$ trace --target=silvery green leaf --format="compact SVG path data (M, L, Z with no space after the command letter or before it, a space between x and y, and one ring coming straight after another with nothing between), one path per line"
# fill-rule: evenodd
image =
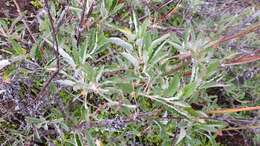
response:
M168 117L167 119L168 115L168 113L169 112L165 111L162 117L165 118L160 122L164 125L167 125L169 121Z
M88 145L89 146L96 146L94 140L94 139L91 134L89 130L86 132L86 137Z
M185 102L179 101L174 101L173 104L181 107L190 107L190 105Z
M145 46L144 45L144 40L142 39L137 39L135 44L139 47Z
M76 65L73 59L69 54L64 51L64 49L59 47L58 51L59 49L59 54L63 57L65 61L69 63L73 68L76 68Z
M100 13L103 18L108 16L108 11L105 6L105 1L104 0L101 2Z
M80 135L76 133L74 134L74 138L76 146L83 146L82 141L82 139Z
M139 67L139 63L137 59L135 57L128 53L124 52L122 53L121 53L125 58L133 64L135 68L138 68Z
M155 60L157 58L158 58L157 55L159 55L160 50L161 51L166 42L163 42L159 47L153 50L152 54L149 56L149 61L154 59ZM153 62L152 64L154 64ZM155 59L154 58L155 58ZM154 61L153 61L154 62Z
M168 38L170 37L170 34L166 34L161 37L153 41L151 45L151 48L153 48L157 46L167 39Z
M117 37L111 37L107 40L110 42L123 48L126 49L127 52L129 52L133 50L133 46L129 43Z
M76 68L76 65L72 57L66 52L65 52L63 48L59 47L58 49L59 53L68 64L69 62L69 66L70 64L72 68ZM47 39L43 39L50 45L53 46L53 43Z
M183 128L181 128L180 131L179 135L178 133L178 138L175 144L176 145L177 145L185 138L186 134L186 130Z
M148 57L148 52L145 50L143 50L142 57L144 58L142 58L145 64L148 64L149 56Z
M124 104L121 105L128 108L130 108L134 109L138 107L137 105Z
M174 76L174 77L170 79L169 84L169 86L167 90L166 91L166 95L168 96L172 96L178 91L180 84L180 79L178 75Z
M133 10L133 21L135 29L136 34L138 34L139 31L138 26L138 19L135 12Z
M169 54L163 54L162 56L156 57L154 58L157 58L153 60L153 61L149 66L148 70L156 66L155 65L155 64L166 58L168 55Z
M169 41L167 42L174 47L179 50L182 50L183 47L181 47L183 46L175 42Z
M7 66L11 64L12 63L8 60L0 60L0 70Z
M69 80L57 80L56 82L59 84L66 86L73 86L77 83L76 82Z
M98 83L101 78L104 71L104 66L102 66L99 70L98 68L98 72L96 76L96 82Z

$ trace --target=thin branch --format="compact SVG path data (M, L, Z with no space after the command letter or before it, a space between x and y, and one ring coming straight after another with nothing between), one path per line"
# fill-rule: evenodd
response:
M247 126L236 127L232 127L224 129L221 131L226 131L237 130L250 129L259 129L260 127L260 125L245 125Z
M37 99L44 94L45 91L49 86L52 80L58 75L60 68L60 63L59 52L59 48L57 38L56 36L57 34L56 30L54 26L53 20L51 15L50 10L48 3L48 0L44 0L45 6L45 7L47 10L48 15L50 22L52 31L51 32L53 39L53 46L55 54L56 59L57 61L56 65L57 69L51 76L44 84L41 90L37 96L36 99Z
M148 7L151 7L151 13L157 12L161 9L175 1L176 0L169 0L165 2L164 3L157 7L153 6L154 5L149 5L149 3L145 1L142 1L142 3ZM141 17L140 16L139 21L142 21L150 15L145 15Z
M236 33L236 34L231 35L227 35L220 38L216 40L209 42L210 43L206 46L209 48L210 47L214 47L212 48L218 49L218 46L224 43L225 42L236 39L246 36L246 35L254 32L260 29L260 23L257 23L253 25L248 27L241 31ZM192 56L191 52L188 52L185 56L185 58L191 58ZM177 55L176 57L177 57L181 60L183 60L182 55L181 56ZM259 53L260 51L258 52L255 53Z
M221 38L216 41L213 41L212 44L211 42L209 46L212 47L216 48L221 44L230 40L239 38L244 36L248 34L256 31L260 29L260 23L257 23L253 25L246 28L244 29L246 30L243 30L235 34L221 37Z
M176 3L178 4L174 7L164 15L162 16L161 17L159 21L161 22L166 20L170 18L171 16L177 12L177 9L178 11L181 6L181 4L182 0L180 0Z
M76 35L77 43L77 48L79 45L81 36L81 32L85 29L83 27L84 21L86 19L87 20L90 16L93 10L93 1L91 4L86 15L86 18L84 20L86 8L87 2L87 0L84 0L83 6L83 10L82 11L79 25L77 29Z
M17 9L18 13L22 18L22 21L26 28L29 33L29 35L31 38L32 43L35 43L36 41L35 37L33 36L32 32L29 27L22 13L19 5L16 0L13 0L14 3Z
M260 60L260 53L259 55L257 54L248 54L246 55L241 55L234 58L231 59L233 60L228 60L228 61L222 64L222 66L229 66L238 65L245 64L258 61Z
M44 0L45 4L45 8L47 9L48 16L50 21L52 32L51 32L53 39L53 43L54 41L53 47L55 50L55 54L57 61L57 67L59 70L60 66L59 60L60 62L59 55L59 48L57 38L56 36L57 34L53 21L50 11L49 5L48 4L48 0Z
M93 128L103 127L110 128L114 128L119 129L125 127L130 124L132 123L141 122L146 122L148 123L154 121L152 120L156 120L160 121L163 120L170 121L172 120L180 122L179 121L186 118L179 116L169 115L166 117L162 117L161 112L161 110L155 110L157 111L147 112L135 113L129 116L125 117L120 117L98 121L85 121L75 126L71 130L77 131L79 132L86 129ZM246 127L253 126L251 125L255 122L251 119L231 119L227 117L196 117L196 119L202 119L208 121L213 120L225 122L225 123L230 124L230 121L232 121L232 123L237 125L240 126L248 126ZM250 127L253 128L257 128L255 127Z
M83 27L84 17L86 9L87 0L84 0L82 13L81 14L80 22L79 25L77 29L76 35L77 43L77 48L79 45L81 34L82 30L83 32L83 28L82 25Z
M64 19L69 10L69 5L67 5L61 13L59 19L58 18L56 26L57 30L56 29L57 33L60 27L64 22Z
M236 108L226 109L222 109L209 111L206 113L211 114L220 114L231 113L245 111L260 110L260 106L256 106L254 107L242 107Z
M157 10L158 11L164 7L170 4L176 0L169 0L165 2L166 3L161 4Z

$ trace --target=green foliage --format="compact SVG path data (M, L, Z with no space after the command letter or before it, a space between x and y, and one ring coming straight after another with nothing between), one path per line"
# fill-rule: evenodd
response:
M31 3L36 9L42 8L43 6L43 5L40 0L32 0Z
M158 6L164 2L160 0L155 0L147 3L136 0L129 0L125 1L115 0L103 0L99 1L87 0L86 13L90 12L89 16L84 16L84 29L81 33L78 47L76 38L82 11L82 3L76 0L72 0L63 19L61 19L65 9L59 5L59 1L50 2L59 47L58 51L60 59L61 67L57 76L55 76L37 105L38 111L34 114L22 113L23 119L26 126L18 128L15 122L10 124L7 119L0 119L0 128L8 133L8 137L0 136L0 143L4 142L20 144L30 143L83 146L88 145L174 145L187 146L218 145L216 138L219 131L229 125L224 121L226 117L239 118L251 118L249 113L243 112L218 119L212 115L208 115L207 111L223 107L221 103L222 98L231 98L224 101L231 108L235 102L240 106L254 106L259 104L259 99L253 99L257 102L251 102L247 94L259 98L258 75L248 79L241 85L235 82L236 78L234 74L242 72L240 67L224 67L223 63L233 54L239 54L234 50L230 50L226 44L220 44L218 48L214 48L211 43L226 34L232 23L240 23L240 18L230 15L221 16L216 20L204 18L202 12L205 2L201 0L183 2L180 8L168 20L160 20L162 15L176 6L175 2L156 9L152 6ZM39 25L35 35L37 39L33 45L24 44L21 40L26 38L30 41L26 28L15 19L10 21L0 20L1 31L6 32L0 42L4 49L0 50L4 55L0 57L4 70L0 79L7 81L17 76L29 76L33 82L19 87L23 89L20 95L25 97L29 94L35 96L43 86L56 68L57 59L55 55L54 44L52 37L53 31L50 26L50 21L46 13L38 21ZM25 60L36 63L38 67L31 70L22 70L20 66ZM256 45L249 41L257 36L251 34L244 43L242 38L237 43ZM44 7L40 1L35 0L30 3L38 9ZM222 89L220 94L215 90L213 96L208 90L215 88ZM244 12L242 17L248 16L253 12ZM251 62L250 68L258 66ZM92 2L95 3L91 13ZM203 105L198 109L195 105ZM227 69L232 69L233 75ZM212 29L209 34L207 28ZM27 104L34 105L34 101ZM58 21L63 22L58 26ZM30 87L30 93L26 92Z

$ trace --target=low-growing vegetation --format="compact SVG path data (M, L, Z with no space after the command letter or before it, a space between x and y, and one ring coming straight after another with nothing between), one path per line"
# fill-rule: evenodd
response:
M189 146L222 145L251 146L260 144L260 111L259 62L260 58L259 41L260 24L259 19L260 13L258 0L143 0L1 0L0 6L0 145L61 145L72 146L94 145L98 146L107 145L170 145Z

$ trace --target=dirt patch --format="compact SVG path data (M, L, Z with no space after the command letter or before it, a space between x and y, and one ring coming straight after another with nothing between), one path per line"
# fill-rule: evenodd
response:
M245 131L239 131L233 130L231 131L226 131L222 133L222 135L217 136L216 140L220 143L225 146L253 146L254 144L251 138L249 138L251 134L247 131L243 130Z
M1 0L0 3L0 18L16 18L18 15L17 9L13 1L11 0ZM21 10L21 11L26 12L25 14L26 16L30 16L35 13L35 8L32 6L31 1L32 0L17 0L17 2Z

